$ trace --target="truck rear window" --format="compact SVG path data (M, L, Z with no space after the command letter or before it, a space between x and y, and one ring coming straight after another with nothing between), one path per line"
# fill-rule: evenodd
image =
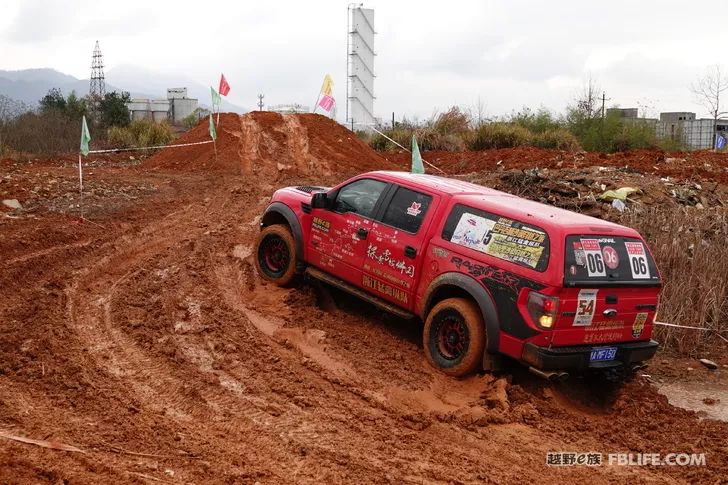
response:
M659 283L659 277L656 266L652 257L642 241L635 238L616 236L590 235L571 235L566 238L565 274L565 286L594 285L603 285L629 283L650 285Z
M549 255L549 238L546 232L535 226L478 209L458 204L454 206L443 229L442 238L453 243L473 249L497 258L542 272L547 268Z

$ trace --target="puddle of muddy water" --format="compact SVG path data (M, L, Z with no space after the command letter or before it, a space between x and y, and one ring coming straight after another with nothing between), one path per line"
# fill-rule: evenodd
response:
M702 382L678 381L660 385L657 390L667 397L669 402L674 406L703 413L706 417L728 422L728 387L725 382ZM708 404L703 400L708 400L713 404Z

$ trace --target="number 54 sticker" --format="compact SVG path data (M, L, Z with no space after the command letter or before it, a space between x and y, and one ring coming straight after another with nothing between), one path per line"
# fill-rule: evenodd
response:
M577 302L577 308L573 325L576 326L590 326L592 322L595 313L598 290L591 290L583 289L579 291Z
M647 262L646 252L644 246L641 242L624 242L628 254L630 263L630 267L633 279L650 279L650 271Z

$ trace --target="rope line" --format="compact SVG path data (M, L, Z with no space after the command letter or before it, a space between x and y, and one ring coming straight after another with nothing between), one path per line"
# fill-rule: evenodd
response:
M372 125L360 123L357 123L362 125L367 126L377 133L401 148L410 153L412 151L403 146L377 129ZM445 172L438 167L427 161L423 158L421 158L424 163L440 172L440 173L445 174Z
M129 151L136 151L152 149L170 148L181 147L214 143L213 139L208 141L171 145L166 145L143 147L121 148L117 149L97 150L90 150L88 154L95 153L93 154L104 153L109 153Z

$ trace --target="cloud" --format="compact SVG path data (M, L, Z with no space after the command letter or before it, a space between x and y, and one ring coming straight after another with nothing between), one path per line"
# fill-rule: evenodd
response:
M12 41L20 43L46 42L71 31L73 27L73 22L75 7L71 7L65 2L59 2L51 0L30 0L22 3L14 20L8 28L4 37Z

